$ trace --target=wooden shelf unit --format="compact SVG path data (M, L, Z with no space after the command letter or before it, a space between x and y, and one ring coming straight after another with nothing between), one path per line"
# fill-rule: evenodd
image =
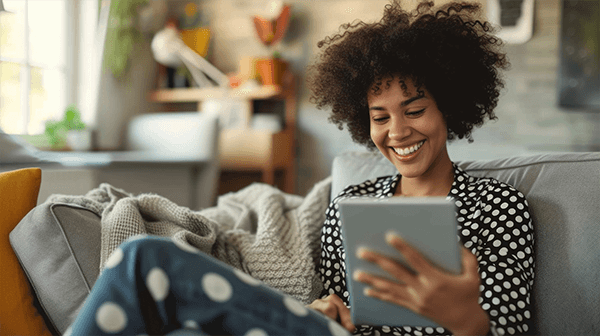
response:
M202 111L202 102L209 99L215 99L230 98L239 99L246 102L244 114L245 118L244 127L232 129L225 129L221 131L219 146L221 169L227 171L260 171L262 175L262 182L275 185L275 172L280 169L284 174L282 190L288 193L295 193L296 167L295 163L296 155L296 89L295 80L289 80L285 86L264 85L254 90L211 88L188 88L166 89L157 90L150 93L149 100L154 102L169 103L197 102L198 106L198 111ZM284 102L284 127L281 131L276 133L267 130L253 129L250 126L255 100L279 100Z

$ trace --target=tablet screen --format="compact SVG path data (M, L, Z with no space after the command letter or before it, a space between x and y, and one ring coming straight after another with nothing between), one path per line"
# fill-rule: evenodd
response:
M356 269L393 279L377 266L356 257L356 250L362 246L393 258L402 263L404 259L398 251L386 243L385 234L390 231L398 234L406 241L418 250L435 265L449 272L457 274L461 273L460 242L457 232L456 212L454 202L444 197L398 197L379 199L365 197L342 200L338 205L342 222L342 233L347 275L346 280L350 296L351 311L353 323L358 324L397 326L403 325L439 327L436 323L403 307L363 295L366 285L352 280L352 275Z

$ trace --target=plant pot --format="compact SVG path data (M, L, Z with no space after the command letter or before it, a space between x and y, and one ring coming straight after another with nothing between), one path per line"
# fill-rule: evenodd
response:
M67 132L66 139L67 144L70 149L74 151L90 151L92 148L92 130L71 130Z
M258 73L261 79L262 85L282 85L283 75L287 69L288 63L278 58L265 58L263 59L259 59L256 63Z

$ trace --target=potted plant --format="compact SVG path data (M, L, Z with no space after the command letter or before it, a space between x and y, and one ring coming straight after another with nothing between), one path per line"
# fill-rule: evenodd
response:
M288 5L282 5L281 9L277 17L269 19L256 15L253 18L256 32L262 44L271 50L270 56L266 58L261 58L256 61L257 71L261 79L262 85L281 85L283 75L287 69L287 63L282 59L278 51L272 50L276 44L283 38L289 24L291 7Z
M85 124L81 119L81 114L75 105L70 105L67 108L62 119L57 121L51 120L47 121L45 125L45 134L51 149L55 150L68 149L81 151L90 150L92 147L92 134L91 130L87 128Z

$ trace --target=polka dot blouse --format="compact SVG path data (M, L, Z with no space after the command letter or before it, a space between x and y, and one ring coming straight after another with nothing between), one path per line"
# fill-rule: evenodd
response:
M454 165L454 179L448 198L454 200L457 210L458 234L463 244L477 257L481 281L479 303L488 314L491 322L490 328L492 334L521 334L531 332L531 314L530 295L534 277L533 228L526 200L521 192L506 184L491 178L477 178L468 175L458 167ZM344 251L341 240L341 224L338 208L338 202L345 198L367 197L382 198L393 197L401 175L381 177L358 185L347 186L331 203L327 211L321 237L321 261L319 269L324 288L322 298L335 293L349 306L349 294L347 290L344 257ZM363 325L357 327L357 335L448 335L450 331L440 328L412 326L389 326L375 327Z

